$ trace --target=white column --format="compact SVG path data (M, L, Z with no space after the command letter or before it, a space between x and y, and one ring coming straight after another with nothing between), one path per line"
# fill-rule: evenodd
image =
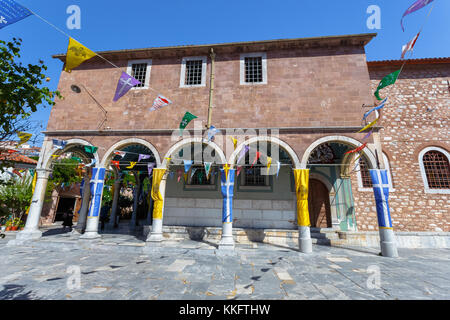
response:
M89 205L90 197L90 181L89 176L85 176L84 179L83 193L82 204L80 211L78 222L76 228L80 233L83 233L86 227L86 223Z
M17 234L16 239L25 240L32 240L41 238L42 232L38 229L39 221L45 197L46 189L50 170L42 169L36 169L37 176L36 185L32 199L32 201L26 223L24 230Z
M118 201L120 193L122 180L120 179L116 179L114 183L114 191L112 209L110 219L108 223L107 228L113 229L115 225L116 218L118 205Z
M310 227L308 226L298 226L299 234L299 240L298 238L300 252L305 253L311 253L312 251L312 240L310 234Z
M232 225L233 219L232 213L233 205L233 200L235 173L235 169L229 169L227 175L224 169L220 169L221 181L221 189L223 198L222 219L222 234L221 239L219 243L218 250L233 250L235 247L232 231L233 231Z
M96 239L101 237L98 233L99 218L100 214L101 204L103 192L105 173L105 168L101 167L96 167L98 168L93 168L91 183L93 183L93 189L94 193L92 194L89 212L87 220L85 233L79 239Z
M161 219L157 219L153 218L152 225L152 230L148 237L146 241L149 242L160 242L163 240L162 233L163 220ZM160 184L160 191L163 199L165 199L166 183L167 179L162 179L161 183ZM164 210L165 202L164 200L162 210L164 216ZM167 176L167 172L166 171L165 176Z

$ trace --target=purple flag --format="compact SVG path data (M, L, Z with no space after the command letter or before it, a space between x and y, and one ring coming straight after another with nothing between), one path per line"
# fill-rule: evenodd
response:
M405 31L403 24L403 18L407 15L416 11L424 7L433 1L434 0L418 0L408 8L403 15L401 21L401 26L403 31Z
M141 82L124 72L122 72L122 74L118 82L118 83L115 95L113 101L117 101L118 100L124 95L133 87L141 83Z
M138 162L140 162L142 160L149 159L150 157L150 155L139 154Z
M245 145L241 152L237 162L238 164L242 158L242 157L246 156L245 155L249 150L249 146L247 145Z
M148 171L149 177L151 176L153 168L154 168L156 164L154 163L149 163L148 166Z

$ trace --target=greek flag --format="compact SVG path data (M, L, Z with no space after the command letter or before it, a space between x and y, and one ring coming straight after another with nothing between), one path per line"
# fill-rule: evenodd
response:
M224 169L220 169L221 175L221 188L223 199L223 211L222 222L227 223L232 223L232 203L234 184L235 174L235 169L228 169L228 175L226 174Z
M379 228L392 228L392 223L391 219L389 206L388 202L389 192L389 183L388 179L387 170L373 169L369 169L372 181L376 205Z
M0 29L1 29L9 25L19 21L33 14L26 8L22 6L16 2L12 0L0 0Z
M90 187L92 198L90 205L89 213L89 217L98 217L100 211L102 196L103 189L105 176L105 168L93 168L92 177L90 183Z

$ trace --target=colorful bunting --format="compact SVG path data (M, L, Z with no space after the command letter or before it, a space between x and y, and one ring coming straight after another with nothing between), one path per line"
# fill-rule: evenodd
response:
M410 14L424 7L433 1L434 0L418 0L414 3L406 10L401 19L401 26L403 31L405 31L403 24L403 20L405 16Z
M378 100L383 100L379 95L379 90L380 90L386 87L395 83L399 75L401 70L398 70L384 77L380 82L374 94Z
M367 143L364 143L364 144L357 148L349 151L344 154L356 153L354 152L359 152L364 149L367 145Z
M118 170L120 170L120 166L119 161L111 161L111 164L117 167Z
M281 166L281 163L278 161L277 162L277 179L278 177Z
M150 158L151 157L150 155L140 154L139 153L138 162L142 161L140 160L145 160Z
M185 173L187 173L192 165L193 163L193 161L191 160L183 160L185 169Z
M243 167L241 166L237 168L237 175L238 177Z
M67 141L63 140L56 139L52 139L53 143L53 147L57 148L58 149L62 149L60 150L64 149L67 144Z
M180 129L180 136L182 136L182 133L183 131L189 123L191 121L194 119L198 118L198 117L194 115L189 112L186 112L185 115L184 115L179 127Z
M406 52L411 51L413 51L415 44L420 34L420 31L413 39L406 44L407 45L402 46L402 52L401 59L404 59Z
M153 105L150 109L150 111L154 111L155 110L160 109L168 105L172 104L172 101L171 101L163 96L159 94L156 98L153 103Z
M364 121L373 111L378 110L384 107L386 102L387 102L388 98L385 98L379 105L373 108L364 114L363 119Z
M268 156L267 157L267 163L268 161L267 168L267 176L269 173L272 161L272 158Z
M193 169L192 167L191 174L191 180L197 170L199 169L195 167Z
M156 163L148 163L147 168L148 166L148 172L149 178L152 174L153 169L156 165Z
M211 171L212 163L210 162L204 162L205 174L206 172L207 179L209 179L210 171Z
M130 166L129 166L125 168L130 169L134 168L134 166L135 166L137 162L130 161Z
M359 131L357 132L360 133L375 125L379 119L378 117L377 119L376 119L372 122L370 123Z
M237 139L233 138L235 137L230 137L230 138L232 141L234 146L234 150L236 150L237 146L237 141L238 143Z
M241 151L239 157L237 161L237 163L240 163L240 161L246 154L249 150L250 149L248 145L245 145L243 149Z
M81 158L77 157L71 157L72 160L77 160L75 161L81 162L82 161Z
M19 21L33 14L26 8L16 2L12 0L0 0L0 29L1 29L9 25Z
M70 37L66 57L66 61L64 70L69 73L75 68L77 67L85 61L91 59L97 54L84 46L77 41Z
M86 153L93 154L97 152L98 148L99 147L89 146L84 146L84 149Z
M20 140L19 144L18 142L18 146L19 146L27 142L28 141L29 141L32 136L32 134L24 132L17 132L17 135Z
M114 102L118 101L121 97L125 95L130 89L137 85L141 83L141 82L136 79L128 74L124 72L122 72L121 76L119 79L116 90L115 95L113 99Z
M371 130L371 132L370 130L362 140L365 140L369 138L373 132L373 130Z
M177 182L180 182L181 177L183 173L183 170L181 169L177 169Z
M257 150L255 158L252 164L251 168L253 168L254 165L258 160L261 156L261 153L258 151Z
M114 151L114 154L120 156L122 159L126 154L126 152L122 151Z

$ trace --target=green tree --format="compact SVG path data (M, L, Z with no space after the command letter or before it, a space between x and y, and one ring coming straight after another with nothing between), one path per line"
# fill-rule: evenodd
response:
M62 97L58 91L51 91L49 88L42 85L44 81L49 80L43 72L48 68L41 59L37 65L30 64L24 66L18 61L21 57L20 53L21 39L13 38L12 42L7 42L0 40L0 135L0 141L9 140L14 136L17 131L30 131L33 126L28 119L33 112L36 112L39 105L48 106L52 106L56 103L52 100L55 96Z
M78 160L70 159L62 159L55 163L53 169L52 174L47 185L47 196L50 196L53 189L58 188L62 184L70 185L76 183L80 183L83 177L78 173L77 168L79 164Z
M33 177L29 175L23 175L22 178L15 176L11 178L8 182L0 186L0 203L4 206L2 211L12 216L12 220L16 222L20 220L26 212L30 205L32 197L32 181Z

